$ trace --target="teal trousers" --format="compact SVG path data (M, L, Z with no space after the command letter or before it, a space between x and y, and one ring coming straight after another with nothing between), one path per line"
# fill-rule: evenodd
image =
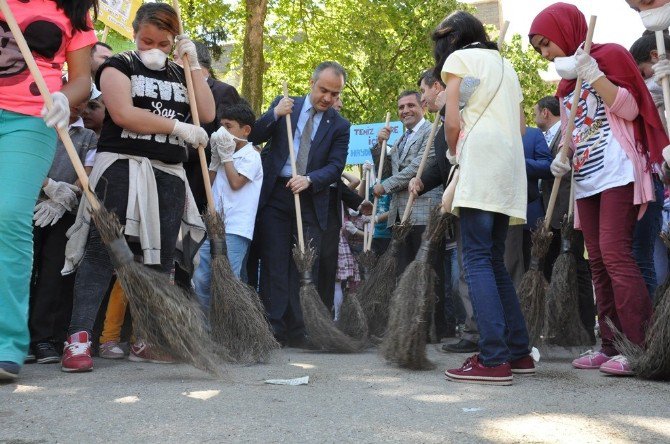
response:
M51 166L56 148L56 131L47 127L41 118L23 115L0 109L0 361L8 361L22 365L28 350L30 340L28 326L29 290L33 258L33 236L32 217L37 198L43 182Z

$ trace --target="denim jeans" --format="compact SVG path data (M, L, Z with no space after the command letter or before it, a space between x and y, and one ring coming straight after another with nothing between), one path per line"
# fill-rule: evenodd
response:
M200 258L200 262L193 276L193 282L194 288L204 312L208 315L210 304L211 274L211 264L210 243L208 238L202 245L199 252ZM246 283L246 261L251 241L250 239L234 234L226 234L226 240L227 256L232 270L236 277Z
M456 295L460 271L458 267L457 250L458 249L454 248L445 252L444 265L445 274L444 285L445 291L444 314L447 323L463 324L465 321L465 312L461 300Z
M663 218L664 188L662 183L655 174L653 176L654 190L656 200L648 204L647 209L642 219L637 221L634 232L633 243L633 253L638 266L640 269L650 296L652 299L658 283L655 266L654 257L655 244L662 227Z
M472 208L460 208L460 224L463 247L463 258L465 275L479 331L480 362L486 366L494 366L529 355L529 340L525 322L514 286L504 264L504 250L509 221L509 217L505 215Z
M72 316L68 335L83 331L91 333L102 301L109 287L113 275L114 269L107 250L95 225L91 223L84 256L76 274ZM179 177L157 170L153 170L155 176L159 209L159 226L151 227L160 230L161 250L160 256L161 264L151 266L159 271L168 274L174 266L174 253L185 205L185 184ZM128 160L120 160L113 163L103 174L95 189L96 194L100 197L104 206L118 216L121 224L125 224L126 209L128 201L129 169ZM131 249L137 254L142 254L137 250L138 244L131 244Z

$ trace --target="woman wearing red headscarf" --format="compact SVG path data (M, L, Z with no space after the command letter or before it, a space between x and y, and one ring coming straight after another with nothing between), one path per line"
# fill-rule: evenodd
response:
M570 145L576 201L576 226L582 229L592 271L602 338L602 349L597 352L590 352L573 361L573 366L585 369L599 369L608 374L631 375L632 371L625 357L619 355L613 343L614 334L606 323L607 318L633 343L644 347L645 329L651 315L651 300L644 290L645 284L632 252L633 233L636 221L644 213L647 203L654 199L650 164L662 161L662 150L668 143L660 118L635 62L625 48L614 44L593 45L589 56L583 51L582 45L586 38L587 26L584 16L575 6L557 2L542 11L533 21L529 34L531 44L545 58L554 62L562 80L559 84L557 94L562 103L561 112L564 129L567 122L577 76L582 79L580 98ZM571 170L570 162L564 164L558 155L552 164L552 171L556 177L561 177Z

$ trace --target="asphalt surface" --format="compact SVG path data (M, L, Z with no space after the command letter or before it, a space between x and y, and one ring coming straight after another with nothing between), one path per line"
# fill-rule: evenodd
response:
M0 443L159 442L452 442L456 443L573 442L587 443L670 442L670 384L606 376L597 371L575 370L569 366L571 354L561 350L545 353L535 376L515 376L514 386L505 387L464 384L444 381L443 369L459 366L468 355L444 354L431 344L428 351L436 370L420 372L407 371L387 365L373 349L363 354L341 355L285 349L277 353L270 364L251 366L226 366L226 376L218 381L189 366L170 364L149 364L96 359L94 372L83 374L65 374L56 364L26 365L16 383L0 385ZM264 380L293 378L309 376L309 384L300 386L267 385Z

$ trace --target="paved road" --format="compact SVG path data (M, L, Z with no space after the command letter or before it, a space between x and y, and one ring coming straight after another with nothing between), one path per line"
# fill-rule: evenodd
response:
M57 365L26 365L17 384L0 385L0 443L61 442L403 442L607 442L670 442L670 384L603 376L596 371L571 370L569 360L556 356L541 362L537 376L516 377L512 387L479 386L444 381L442 370L460 364L466 355L445 355L430 345L430 355L437 366L435 371L413 372L387 366L373 350L357 355L320 354L288 348L278 353L271 364L246 367L229 366L224 380L214 380L185 365L158 365L96 359L96 371L86 374L68 374L60 372ZM309 375L308 386L276 386L263 383L267 379L299 377Z

